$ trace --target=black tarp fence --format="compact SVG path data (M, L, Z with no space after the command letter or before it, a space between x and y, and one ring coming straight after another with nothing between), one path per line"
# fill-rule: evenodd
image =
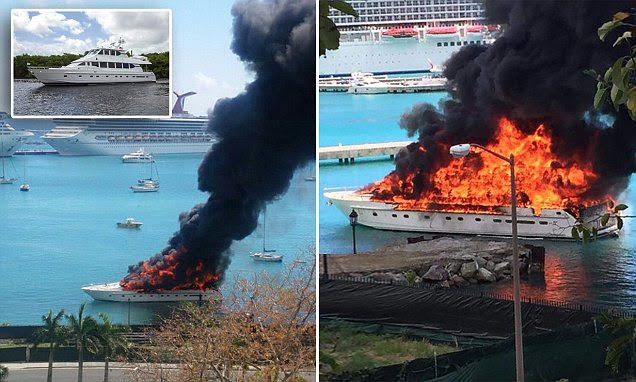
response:
M460 344L464 350L432 358L417 359L406 363L332 376L328 379L335 381L510 381L515 379L513 329L513 302L508 300L472 295L456 291L413 287L401 285L324 278L320 279L320 314L329 320L343 320L368 326L374 324L386 334L386 328L425 329L415 333L427 336L426 332L438 332L444 335L431 338L436 340L450 334L466 338L494 339L498 337L508 338L491 344L467 348ZM612 377L604 363L606 348L610 341L610 335L601 330L593 318L599 313L580 309L570 309L532 303L522 303L522 311L524 330L524 353L526 381L555 381L565 377L574 380L602 380Z

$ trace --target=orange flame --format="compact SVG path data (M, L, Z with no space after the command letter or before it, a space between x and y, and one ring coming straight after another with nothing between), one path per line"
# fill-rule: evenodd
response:
M373 200L398 204L398 210L419 210L498 213L502 207L510 205L510 165L499 158L475 148L473 153L464 158L449 160L447 164L430 175L421 170L415 169L402 178L394 171L381 180L370 185L359 191L373 193ZM515 158L515 172L518 206L532 208L535 215L539 215L542 208L565 208L576 209L607 201L608 197L591 199L584 196L585 192L600 178L594 171L592 162L584 158L560 158L552 152L552 138L544 125L539 125L532 134L526 134L521 131L509 120L501 118L494 141L484 147L506 156L512 153ZM419 177L426 177L429 185L417 195L414 182ZM443 144L441 152L448 153L450 147ZM416 148L420 152L426 151L422 145Z
M126 290L132 290L141 292L148 291L183 290L204 290L216 287L216 283L220 280L220 276L205 269L204 263L200 260L193 266L186 268L185 271L180 270L180 258L187 252L186 248L182 247L178 249L171 249L168 254L164 255L161 261L151 264L149 260L142 263L136 271L128 274L124 279L120 281L120 286ZM184 280L178 280L177 274L185 274Z

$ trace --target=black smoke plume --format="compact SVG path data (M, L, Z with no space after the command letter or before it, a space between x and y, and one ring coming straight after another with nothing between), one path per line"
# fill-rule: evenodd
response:
M198 170L199 189L210 194L206 203L197 205L190 211L180 215L180 229L169 241L169 247L150 259L129 268L129 274L120 282L124 288L143 290L204 288L216 286L223 280L223 275L230 262L230 247L233 241L243 239L256 229L260 212L266 204L274 200L287 190L295 170L315 157L315 18L315 2L311 0L273 0L269 1L245 0L234 5L232 12L234 18L232 49L254 74L254 80L235 98L218 100L211 113L208 128L218 140L207 154Z
M451 99L440 102L439 111L431 105L421 104L415 106L401 117L400 124L411 136L418 136L418 143L412 144L397 157L395 174L402 179L413 172L423 174L414 180L415 189L406 196L414 199L428 190L427 176L452 160L444 146L467 142L486 144L492 141L500 118L505 117L514 122L518 128L530 133L542 122L551 131L554 152L563 158L583 157L594 162L595 172L602 176L590 189L587 196L615 194L624 188L629 177L636 169L636 127L623 108L619 113L609 106L601 111L611 117L604 117L592 107L597 82L582 72L590 68L602 73L620 56L627 54L625 47L611 48L619 32L609 35L605 43L600 41L596 29L620 10L627 11L634 6L634 1L500 0L486 0L485 4L488 22L505 24L503 34L490 46L468 45L452 56L445 64L444 74L449 80ZM417 149L419 144L426 149L425 153Z

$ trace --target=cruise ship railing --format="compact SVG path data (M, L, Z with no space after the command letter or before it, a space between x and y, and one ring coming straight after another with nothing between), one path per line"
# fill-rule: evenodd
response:
M325 275L324 273L319 276L323 280L331 280L373 284L389 285L404 286L402 287L442 291L446 293L455 293L459 295L470 296L498 300L513 301L513 294L487 292L482 290L469 288L455 289L444 288L432 283L412 283L394 280L390 278L382 279L367 277L353 277L341 274L331 274ZM528 304L553 307L577 311L582 311L594 314L608 314L621 317L636 317L633 313L614 308L609 306L550 300L525 297L521 297L521 303Z

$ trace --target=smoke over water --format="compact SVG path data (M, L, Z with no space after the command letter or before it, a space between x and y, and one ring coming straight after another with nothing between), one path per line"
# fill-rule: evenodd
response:
M636 128L624 109L617 113L611 106L602 110L604 117L592 107L597 82L582 72L589 67L603 74L619 56L627 54L626 47L610 47L619 34L615 30L603 44L598 38L596 29L619 10L628 10L635 4L630 1L505 1L485 0L488 22L506 24L503 35L490 46L468 45L452 56L445 65L444 75L449 79L451 99L442 101L438 109L428 104L417 104L400 118L400 126L417 139L397 156L395 170L384 179L366 187L378 199L416 205L425 199L422 208L431 208L439 198L450 203L461 203L455 187L481 176L488 155L473 155L456 161L447 153L450 145L462 143L477 143L501 150L506 156L518 147L530 157L519 159L521 152L516 153L520 206L531 206L546 198L536 196L548 189L561 208L578 204L582 205L617 195L625 187L630 175L636 171ZM483 171L504 179L501 191L508 195L509 180L506 162L499 161L502 171ZM481 184L474 184L466 192L492 187L491 179L483 177ZM482 202L493 199L491 195L485 195L469 202ZM454 161L463 163L463 167L448 171ZM534 158L538 161L536 165L527 163ZM511 139L518 131L522 136Z
M198 170L199 189L210 194L208 201L180 215L180 229L169 241L169 246L149 260L129 267L129 274L119 283L126 289L143 291L210 288L219 285L230 262L232 242L246 237L257 228L259 214L265 205L283 194L288 188L294 171L315 157L315 4L313 0L276 0L266 1L248 0L236 3L231 11L234 17L232 49L254 74L254 81L247 86L244 92L233 98L219 100L210 115L208 130L216 135L218 140L207 154Z

